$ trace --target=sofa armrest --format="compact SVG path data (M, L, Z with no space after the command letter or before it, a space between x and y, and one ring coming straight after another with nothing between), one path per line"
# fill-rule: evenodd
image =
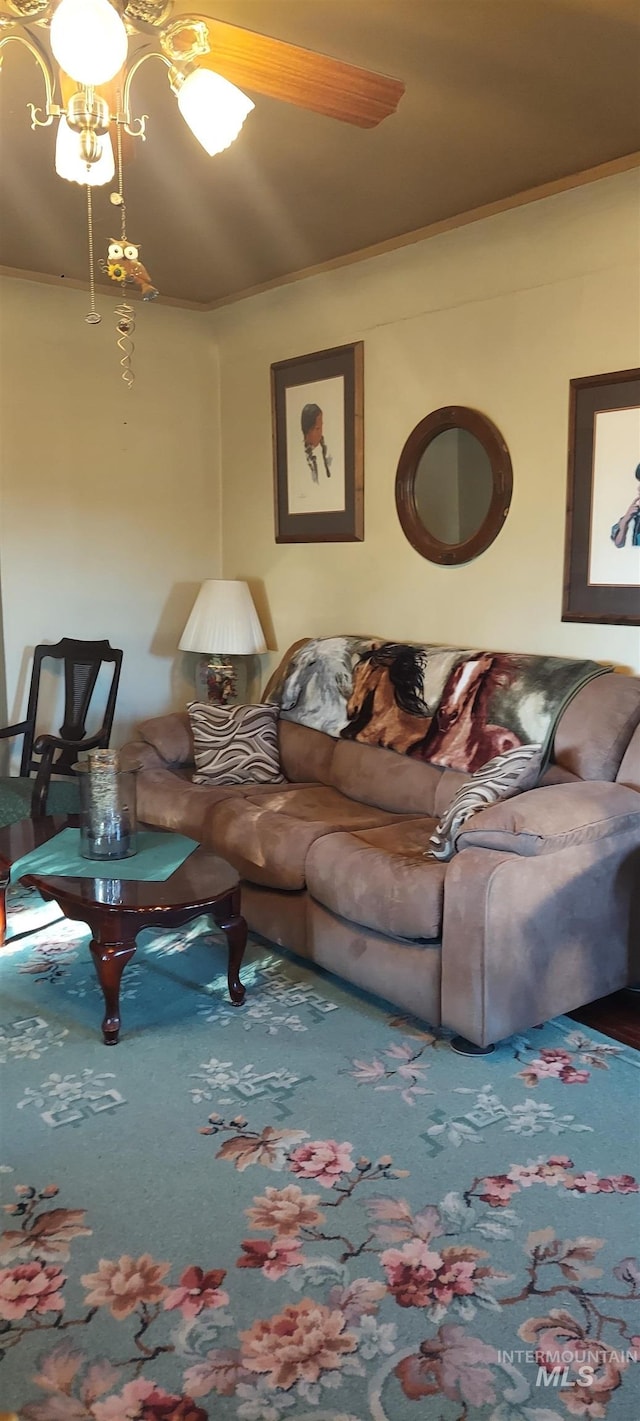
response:
M442 1022L483 1047L638 982L640 971L640 848L637 835L626 833L602 841L572 846L554 854L527 857L473 847L453 857L445 874L442 955Z
M195 763L193 738L188 712L176 712L141 722L138 727L138 735L142 741L154 748L162 763L173 768L183 767L192 769Z
M119 767L123 770L128 771L167 770L167 764L155 748L142 740L128 741L118 752Z
M527 857L553 854L569 847L606 840L617 835L635 834L640 848L640 793L623 785L609 782L580 781L572 783L545 785L479 811L470 818L457 836L457 850L485 848Z

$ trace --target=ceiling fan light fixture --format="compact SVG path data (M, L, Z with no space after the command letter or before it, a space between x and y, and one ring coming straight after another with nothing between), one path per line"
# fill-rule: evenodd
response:
M114 176L115 168L113 148L109 134L95 141L101 145L100 155L96 161L88 162L82 153L82 135L70 128L63 114L59 120L56 142L55 159L55 168L58 176L85 186L101 186L110 182Z
M90 87L106 83L118 73L127 58L128 38L123 21L108 0L61 0L52 17L50 31L51 49L62 70L77 82Z
M181 114L195 136L211 157L223 151L237 138L247 116L255 106L243 92L220 75L208 69L198 68L185 77L172 71L171 80Z

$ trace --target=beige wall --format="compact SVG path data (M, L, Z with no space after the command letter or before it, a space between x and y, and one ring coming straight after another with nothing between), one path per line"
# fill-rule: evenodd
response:
M561 623L569 378L640 365L640 175L633 171L206 314L136 303L135 385L129 392L120 379L111 298L99 295L102 325L86 326L87 296L81 292L6 278L0 282L0 568L8 713L13 720L22 713L32 645L61 636L107 637L126 652L115 742L126 739L135 720L185 703L193 688L194 659L175 650L198 584L208 576L245 577L252 583L273 655L261 658L263 675L296 637L345 631L588 657L640 671L640 628ZM270 363L359 339L365 342L365 541L360 544L275 545L273 526ZM404 539L395 513L394 480L399 453L411 428L430 410L451 402L475 406L495 420L510 448L514 471L514 498L503 533L483 556L460 569L440 569L420 557Z
M211 314L219 350L222 412L223 544L225 575L247 577L258 590L258 605L280 654L300 635L352 632L597 658L640 671L640 628L561 622L564 546L569 378L640 365L640 175L634 171L508 212L400 250L280 288ZM360 339L364 340L365 398L365 541L360 544L276 544L274 540L269 366L272 362ZM441 569L420 557L404 538L395 513L394 481L399 453L412 427L432 409L454 403L476 406L498 425L510 449L514 473L513 502L504 530L488 551L465 567Z
M11 721L23 714L33 644L66 636L106 638L125 651L115 741L126 739L135 720L185 701L195 660L175 651L200 580L221 574L219 423L217 360L212 330L202 314L136 302L135 383L129 391L120 378L113 311L116 301L99 295L102 325L89 327L84 320L89 300L83 292L6 278L1 282L2 332L0 351L0 556L8 712Z
M1 570L0 573L0 725L8 724L6 693L6 678L3 629L2 600ZM0 741L0 774L7 773L9 758L9 741L5 740L4 742Z

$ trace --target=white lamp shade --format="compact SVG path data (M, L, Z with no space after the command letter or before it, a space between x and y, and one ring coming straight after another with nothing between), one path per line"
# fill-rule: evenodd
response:
M61 0L52 17L50 29L51 48L56 59L65 73L82 85L95 86L106 83L118 73L127 58L128 38L123 21L108 0Z
M194 135L211 156L224 150L235 140L249 112L255 107L252 101L231 83L218 74L208 69L196 69L186 77L177 94L177 101L181 113Z
M198 653L247 655L263 653L267 648L262 629L247 583L243 581L211 580L203 582L179 643L179 649Z
M56 141L55 168L58 175L66 179L83 185L100 186L110 182L114 175L115 167L112 142L108 133L101 138L102 150L100 158L96 162L89 164L83 159L80 149L80 135L69 128L65 116L60 116Z

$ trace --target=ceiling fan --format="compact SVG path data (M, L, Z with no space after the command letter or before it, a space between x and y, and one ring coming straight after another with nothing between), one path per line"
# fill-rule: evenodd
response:
M133 119L131 113L131 83L141 64L151 57L163 61L169 72L169 81L186 122L209 153L219 152L235 138L253 102L240 94L239 110L224 128L221 142L213 116L224 100L232 105L239 86L362 128L374 127L394 112L405 87L401 81L211 17L190 13L188 0L82 0L7 0L8 10L0 10L0 52L9 41L18 40L28 48L42 70L47 93L44 111L31 104L32 128L49 125L58 116L68 146L67 128L73 131L83 174L75 179L97 185L110 181L112 166L104 176L105 140L111 122L133 137L145 137L145 118ZM50 30L51 49L60 69L57 75L40 36ZM113 57L106 69L102 61L113 44ZM58 84L61 102L54 101ZM95 64L88 57L93 47Z
M110 183L117 168L110 130L116 138L118 186L109 199L120 208L120 241L112 241L102 269L125 290L128 283L138 285L145 301L159 294L138 258L138 245L128 242L122 174L125 137L145 139L146 115L132 116L130 86L141 66L151 58L164 64L180 111L195 136L210 155L224 151L237 136L254 103L238 86L362 128L374 127L394 112L405 88L403 82L190 10L188 0L0 0L0 65L5 47L13 41L25 46L40 68L45 88L45 106L29 105L32 129L49 126L58 119L55 162L57 175L86 186L91 308L85 319L92 325L100 321L94 302L92 189ZM129 340L133 327L132 309L125 304L116 310L121 338ZM123 356L123 379L131 381L129 348Z
M124 17L142 28L146 23L157 30L163 50L175 63L188 45L193 19L200 20L208 33L208 52L200 56L200 65L217 71L233 83L265 95L365 128L374 127L395 111L405 85L400 81L204 15L192 16L183 0L128 0L124 7Z

